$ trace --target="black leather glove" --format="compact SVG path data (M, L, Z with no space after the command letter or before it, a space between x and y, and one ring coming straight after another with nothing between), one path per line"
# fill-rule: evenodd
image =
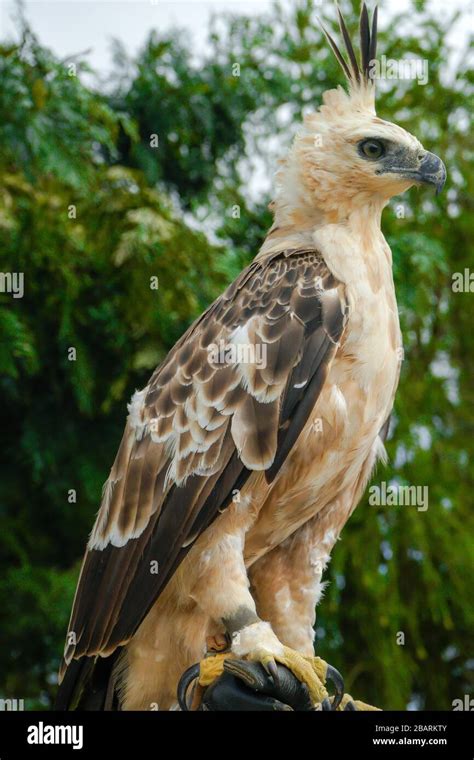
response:
M334 696L325 698L318 707L313 707L306 684L300 682L290 670L280 663L276 663L276 678L269 674L260 663L228 658L224 663L224 672L209 686L204 689L198 710L207 711L332 711L338 708L344 693L344 685L342 677L335 668L327 665L327 679L333 682L335 689ZM198 662L183 673L178 686L178 700L181 710L186 711L190 709L190 703L187 692L199 676L200 667ZM353 701L348 701L343 711L359 710Z
M223 674L205 690L199 710L209 711L310 711L314 709L312 705L307 686L299 681L287 667L277 663L278 680L277 684L260 663L230 659L225 662Z

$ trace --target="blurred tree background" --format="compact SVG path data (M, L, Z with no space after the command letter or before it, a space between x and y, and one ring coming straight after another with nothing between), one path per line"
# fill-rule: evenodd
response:
M0 293L0 363L3 422L0 491L0 697L25 698L28 707L50 707L80 560L123 428L127 401L190 323L256 253L272 218L267 210L277 158L291 141L303 114L319 105L322 92L343 80L317 25L318 4L306 1L287 6L276 4L267 16L218 16L211 22L207 50L197 61L191 40L182 32L152 32L135 60L118 41L113 46L114 77L103 87L83 84L87 66L79 57L61 61L40 44L25 20L19 21L19 41L0 43L0 272L25 272L24 298ZM370 506L365 498L346 527L325 577L330 583L317 620L317 652L343 672L350 693L387 709L451 709L452 700L471 692L472 638L473 475L470 460L474 430L474 344L472 293L452 293L452 274L468 268L473 174L470 120L473 81L464 51L450 49L446 38L457 16L447 8L441 21L429 1L414 2L407 14L382 14L379 50L389 58L419 57L429 62L429 82L422 87L412 80L380 82L377 112L415 133L427 147L445 158L449 176L446 190L438 199L424 189L394 200L384 213L383 228L392 248L406 354L388 449L391 461L372 480L429 486L429 509ZM354 31L360 4L347 0L340 4ZM334 8L327 7L327 20L334 21Z

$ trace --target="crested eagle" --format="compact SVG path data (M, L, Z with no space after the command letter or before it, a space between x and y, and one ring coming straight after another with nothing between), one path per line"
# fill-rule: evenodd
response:
M184 671L224 644L224 671L241 674L243 690L235 684L208 709L259 706L258 684L273 683L273 697L261 696L268 709L284 709L283 670L292 673L315 707L325 692L315 690L307 667L314 653L315 608L321 596L323 572L342 529L361 498L376 461L384 456L384 442L399 377L402 343L392 272L392 254L381 230L381 213L391 197L424 182L440 191L447 175L442 161L403 128L376 116L373 65L376 60L377 8L370 23L365 3L360 16L360 61L356 56L344 20L338 10L345 57L328 31L324 31L349 83L324 93L322 105L305 121L277 175L277 188L272 205L274 221L255 259L188 329L142 389L133 395L123 437L104 489L101 505L87 546L74 601L60 674L58 709L177 709L177 686ZM329 672L320 660L320 681Z

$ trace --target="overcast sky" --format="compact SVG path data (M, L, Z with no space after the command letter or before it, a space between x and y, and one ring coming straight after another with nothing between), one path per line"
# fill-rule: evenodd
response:
M64 58L69 54L91 48L91 52L87 57L92 66L100 73L106 73L111 69L110 40L115 37L123 41L129 54L133 54L141 47L152 28L164 30L174 26L185 27L191 32L197 51L204 50L207 33L207 22L212 12L227 10L237 13L258 14L271 7L271 0L173 0L169 2L159 0L25 0L26 17L40 40ZM14 32L13 14L14 4L11 0L0 0L0 23L1 37Z
M110 39L117 38L124 42L129 54L133 54L141 47L151 28L165 30L173 26L186 27L192 36L196 52L204 51L208 20L211 13L221 10L247 14L260 14L272 6L271 0L173 0L169 3L165 0L44 0L25 0L23 4L30 24L42 43L53 49L60 57L65 58L71 54L90 49L87 59L100 76L107 74L111 70ZM474 0L431 0L431 6L440 14L450 12L454 5L466 9L463 20L452 33L453 42L462 41L473 21L466 10L474 7ZM0 0L0 39L13 36L15 29L13 20L15 3L11 0ZM409 6L409 0L391 0L384 9L385 15L392 7L394 12L398 12ZM322 7L333 0L318 0Z

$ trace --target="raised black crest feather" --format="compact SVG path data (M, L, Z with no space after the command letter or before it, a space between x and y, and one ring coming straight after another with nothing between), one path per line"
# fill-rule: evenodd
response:
M359 28L360 38L360 65L358 62L348 30L339 7L337 9L339 24L349 62L348 64L337 44L321 23L323 31L345 75L351 84L359 84L363 81L367 83L371 81L370 72L370 66L376 55L377 41L377 16L378 10L376 5L373 15L371 29L366 5L364 1L361 8Z
M323 31L333 51L345 74L348 79L351 80L351 73L346 63L335 42L331 36L323 26L322 27Z
M376 56L377 42L377 24L378 12L378 8L376 5L374 12L372 22L372 30L370 44L369 60L375 60Z
M352 43L349 34L339 7L337 8L340 30L343 37L346 49L352 69L353 74L355 81L360 82L360 71L359 67Z
M370 59L370 44L371 38L368 13L366 5L364 3L361 10L360 23L359 32L360 30L360 43L361 65L361 70L364 77L367 78Z

